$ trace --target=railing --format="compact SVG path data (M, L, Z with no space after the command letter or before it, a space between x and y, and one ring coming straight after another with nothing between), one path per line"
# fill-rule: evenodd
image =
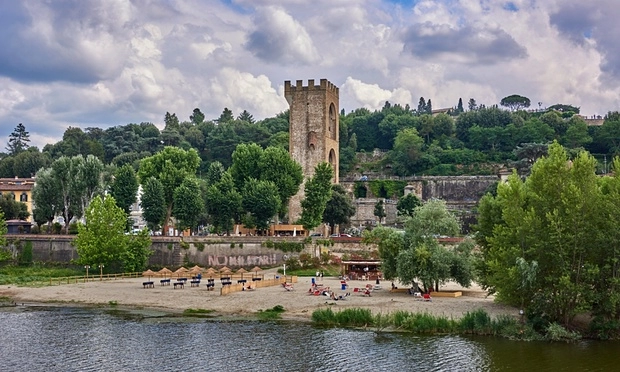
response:
M53 285L72 284L91 282L107 280L115 280L120 279L141 277L143 276L141 272L136 272L132 273L105 274L83 276L57 277L49 277L49 283L45 282L45 284Z

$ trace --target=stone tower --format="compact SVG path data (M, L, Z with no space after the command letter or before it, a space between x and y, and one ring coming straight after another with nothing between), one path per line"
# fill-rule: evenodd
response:
M339 175L338 171L339 163L339 88L325 79L320 79L320 85L314 85L314 80L308 80L308 86L303 86L303 80L297 80L296 85L292 86L290 81L285 81L285 97L290 105L289 124L290 139L289 148L291 157L301 165L304 177L304 182L300 187L300 191L291 198L289 205L289 223L294 223L301 215L301 201L304 197L305 180L313 176L316 165L322 162L328 162L334 170L334 183L338 183Z

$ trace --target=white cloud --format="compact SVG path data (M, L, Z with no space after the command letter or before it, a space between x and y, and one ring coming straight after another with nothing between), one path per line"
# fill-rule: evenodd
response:
M47 141L58 142L67 127L106 127L150 120L161 127L165 111L176 112L180 120L187 120L193 109L199 107L208 119L217 118L226 106L237 115L246 109L257 119L273 116L288 108L281 89L285 80L328 79L340 87L340 106L348 111L361 107L380 109L386 101L416 107L420 96L431 99L434 107L451 107L470 98L487 105L497 104L504 95L521 94L546 106L559 102L580 106L584 115L602 114L620 107L620 55L615 36L620 34L620 8L615 0L580 1L576 0L512 0L513 8L503 2L472 0L422 0L407 9L386 0L319 0L315 1L241 0L180 0L173 2L154 2L146 0L69 0L62 2L0 2L0 142L22 121L31 135L32 143L42 147Z

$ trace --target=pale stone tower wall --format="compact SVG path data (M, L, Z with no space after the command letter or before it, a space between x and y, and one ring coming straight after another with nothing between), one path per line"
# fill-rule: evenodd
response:
M320 79L320 85L314 85L314 80L308 80L308 86L303 86L303 80L297 80L296 85L292 86L290 81L285 81L285 97L290 105L289 124L290 139L289 148L291 157L301 165L304 177L304 182L300 187L300 192L291 198L289 205L289 223L294 223L301 215L301 201L304 197L305 180L313 176L316 165L322 162L327 162L331 164L335 175L333 182L338 184L339 174L338 170L339 162L339 88L325 79Z

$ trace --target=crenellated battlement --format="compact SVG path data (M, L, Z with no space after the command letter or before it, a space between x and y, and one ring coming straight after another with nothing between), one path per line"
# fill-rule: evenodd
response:
M290 80L285 81L285 96L289 96L294 94L298 91L319 91L324 90L339 95L339 88L335 85L326 79L320 79L320 85L314 85L315 79L308 79L308 85L306 86L303 85L303 80L296 80L296 84L292 85Z

